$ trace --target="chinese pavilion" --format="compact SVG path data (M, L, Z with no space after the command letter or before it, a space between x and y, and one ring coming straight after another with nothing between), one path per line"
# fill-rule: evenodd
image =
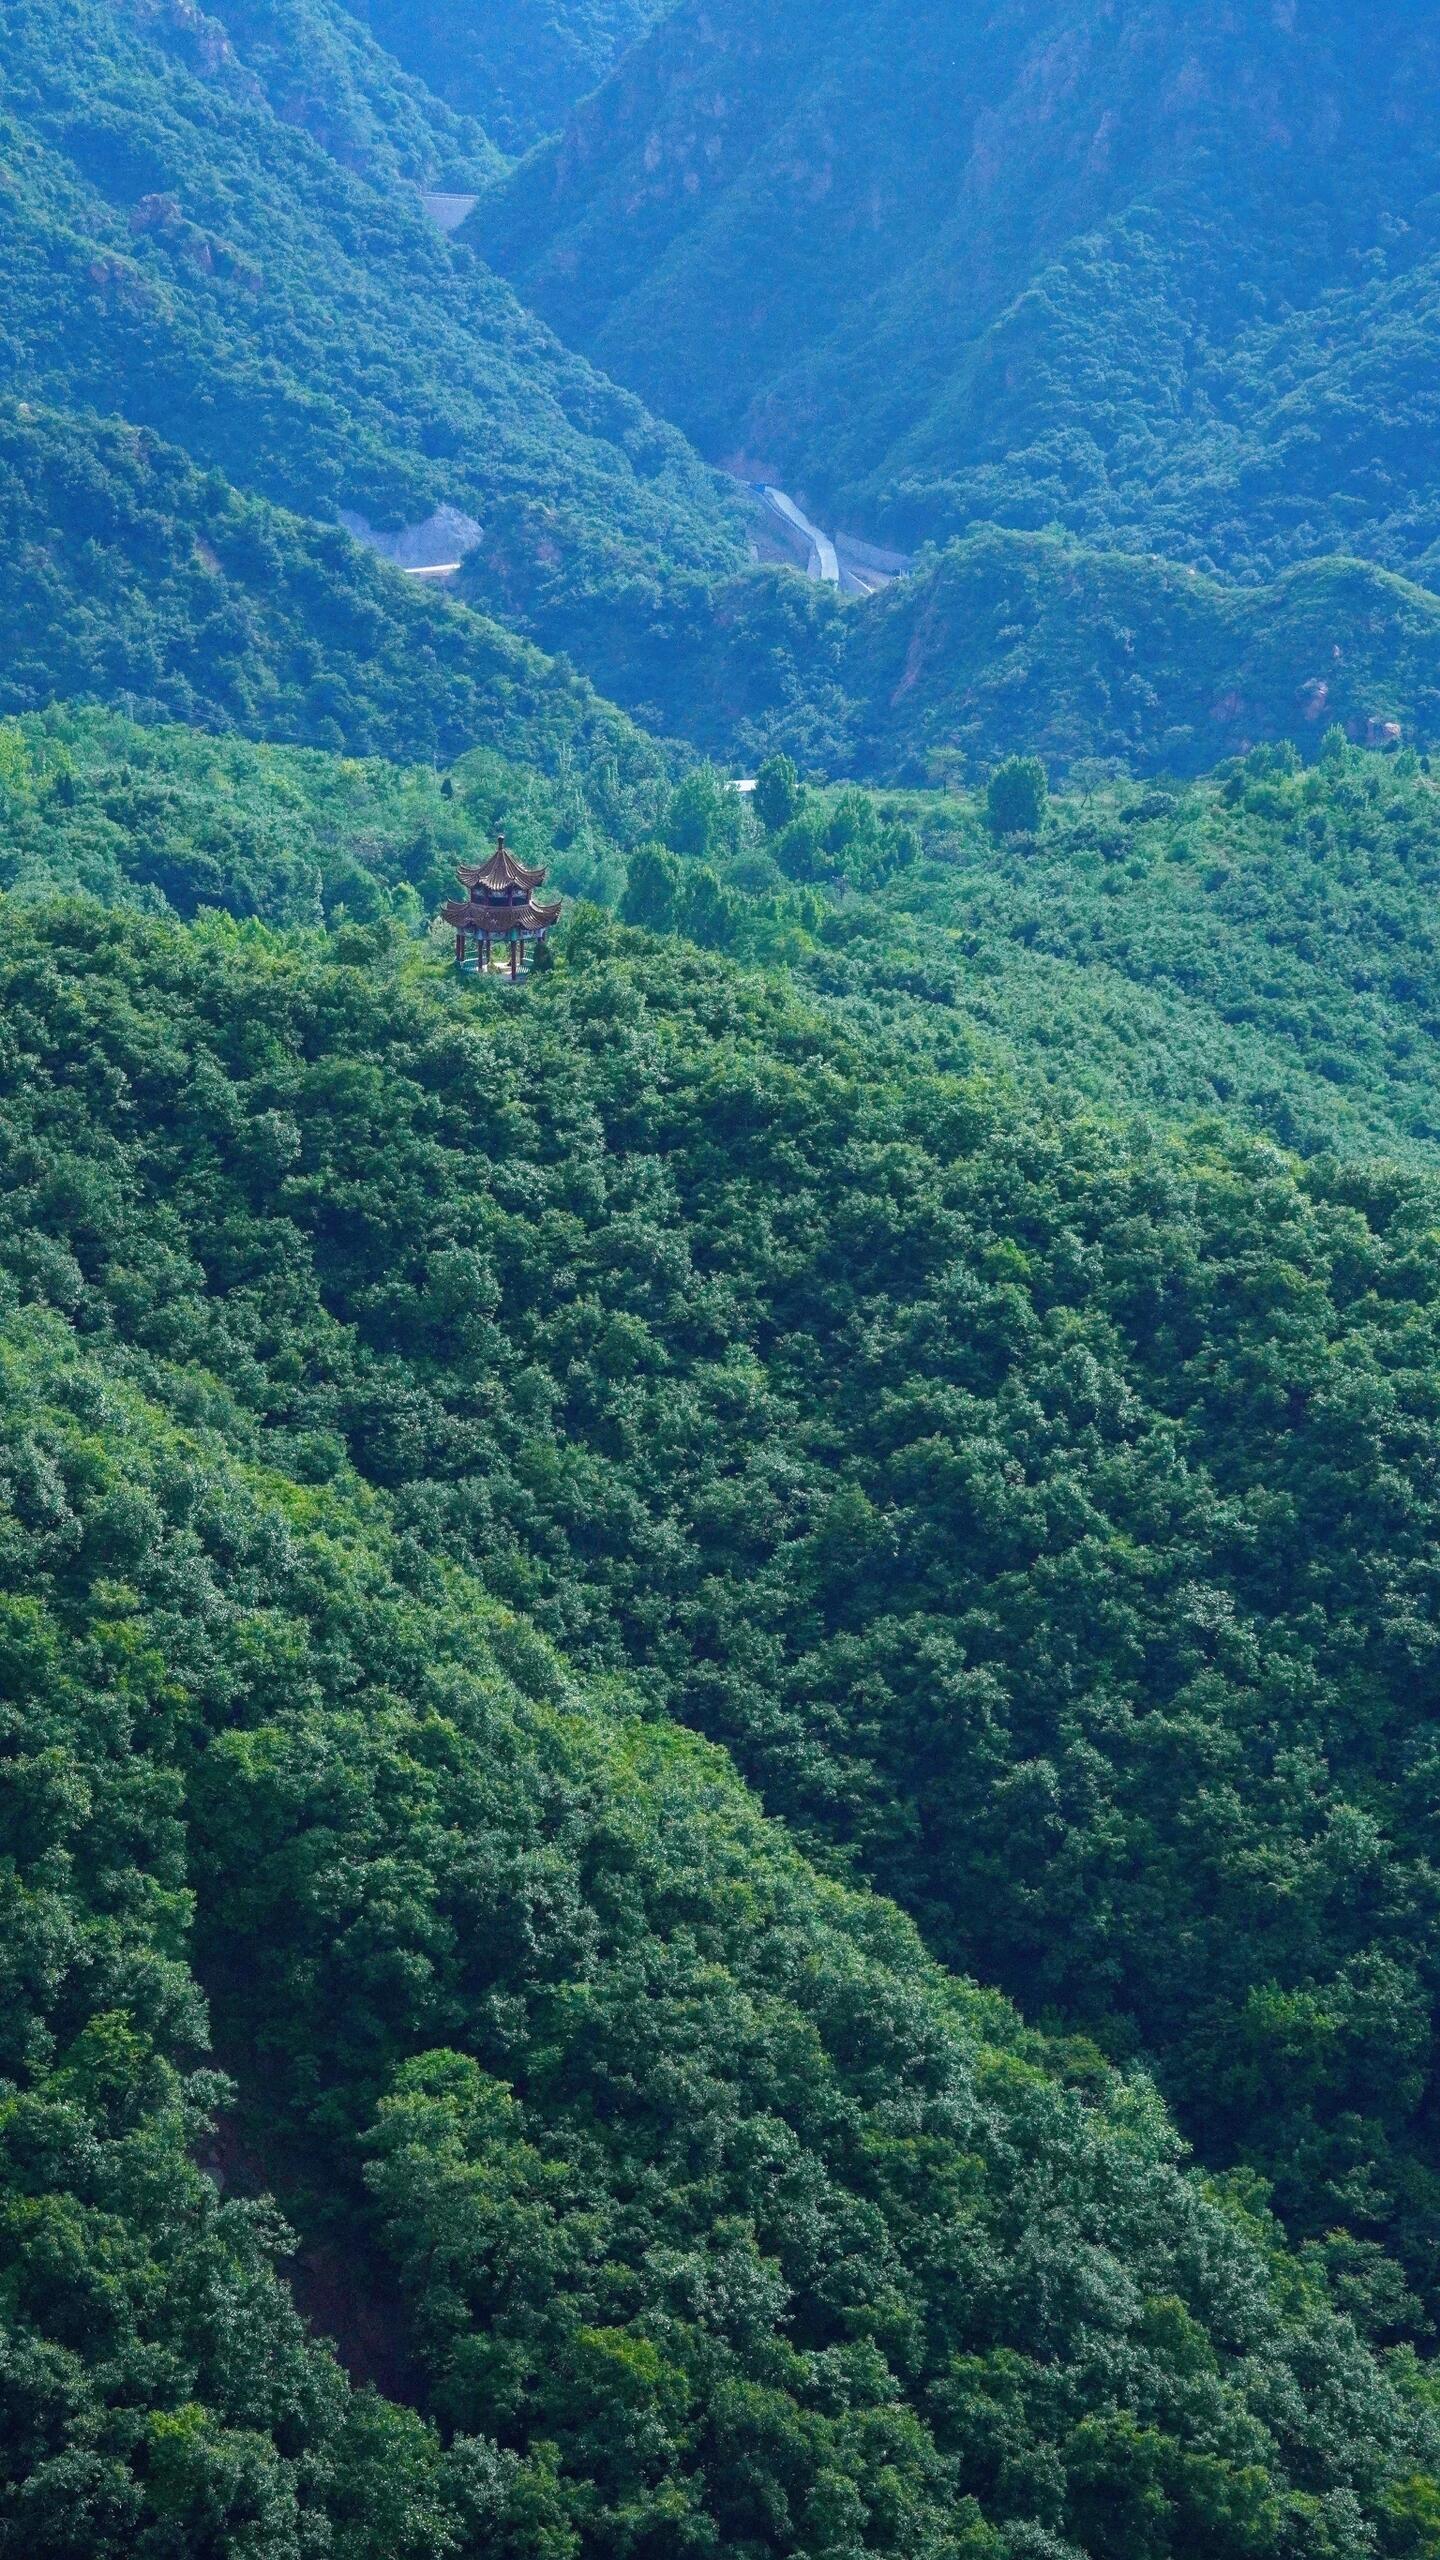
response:
M465 964L468 945L473 941L480 972L490 972L495 945L507 956L512 981L521 972L526 943L541 944L560 915L562 901L537 905L532 894L545 881L545 868L528 868L517 861L501 833L492 857L481 867L456 867L466 897L448 902L441 910L443 920L455 930L457 964Z

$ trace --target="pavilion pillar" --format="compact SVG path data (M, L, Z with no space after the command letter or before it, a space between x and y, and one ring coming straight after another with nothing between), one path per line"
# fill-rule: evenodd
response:
M457 931L455 939L456 945L455 957L457 965L463 964L465 955L466 937L462 931Z

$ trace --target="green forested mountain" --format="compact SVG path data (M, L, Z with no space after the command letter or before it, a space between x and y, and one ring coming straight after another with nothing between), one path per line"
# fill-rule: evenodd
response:
M422 78L435 96L478 118L504 151L522 151L562 125L576 102L595 88L630 44L663 14L670 0L346 0L355 13L394 56Z
M8 903L2 911L7 1677L24 1703L6 1756L10 1993L0 2137L6 2305L3 2533L26 2553L613 2551L662 2546L985 2554L1423 2554L1433 2549L1438 2443L1423 2369L1364 2347L1404 2310L1363 2239L1285 2257L1253 2194L1182 2175L1150 2094L936 1973L892 1912L814 1871L659 1705L648 1618L682 1670L684 1503L654 1513L635 1456L703 1482L707 1559L693 1601L714 1612L733 1546L762 1618L774 1585L754 1549L798 1502L788 1551L818 1633L872 1546L863 1487L834 1471L807 1492L784 1341L836 1349L878 1281L897 1319L988 1192L995 1317L1022 1297L996 1181L1066 1183L1077 1160L969 1087L894 1074L883 1097L842 1039L764 984L591 928L527 1006L484 1008L382 934L309 941ZM381 2396L351 2387L297 2326L275 2278L290 2243L252 2191L278 2185L301 2234L290 2280ZM1276 1246L1335 1217L1275 1162L1253 1210ZM1115 1157L1094 1201L1117 1243L1138 1178L1158 1268L1155 1175ZM1063 1371L1094 1359L1078 1270L1052 1347ZM763 1203L803 1131L814 1180L778 1222ZM844 1221L847 1307L813 1255L816 1213ZM586 1686L522 1614L527 1602L597 1666ZM1202 1270L1215 1158L1198 1195L1174 1165ZM930 1219L892 1213L927 1163L939 1187ZM1398 1246L1406 1211L1369 1200L1374 1252ZM972 1396L989 1324L977 1300L965 1322Z
M827 958L815 965L825 982L865 991L888 1012L916 1007L917 1038L934 1039L933 1006L952 1007L995 1053L1064 1094L1173 1120L1221 1111L1307 1155L1380 1156L1433 1166L1440 1137L1440 984L1433 916L1440 879L1440 801L1428 775L1370 756L1346 755L1332 739L1317 770L1288 772L1284 755L1261 749L1218 781L1181 789L1099 788L1055 804L1041 837L997 844L973 804L885 803L924 826L925 856L863 905L848 904L826 930L843 938L843 973ZM810 819L778 854L801 868Z
M1439 535L1434 408L1436 33L1429 13L1398 0L1360 15L1323 0L1242 13L1175 0L1097 10L1072 0L994 0L966 10L889 0L686 3L623 63L568 133L484 203L476 235L558 329L720 456L763 465L852 530L939 538L983 524L1047 527L1253 579L1325 553L1355 551L1408 575L1432 578Z
M447 760L481 743L522 753L530 764L613 762L630 778L660 771L659 752L578 678L481 614L383 564L339 528L317 525L241 494L144 429L68 418L21 404L0 408L0 708L19 713L68 699L121 705L128 713L301 744Z
M749 958L788 960L810 988L887 1047L902 1038L919 1058L967 1069L973 1061L1049 1088L1058 1101L1182 1129L1218 1113L1308 1157L1385 1158L1428 1169L1440 1163L1440 958L1434 924L1440 877L1440 800L1431 771L1411 750L1390 758L1354 749L1332 728L1308 767L1291 747L1259 748L1198 784L1130 782L1094 762L1042 813L1036 831L996 836L986 795L791 788L793 804L760 829L742 819L733 794L704 770L687 776L660 812L654 837L629 853L623 911L628 920Z
M1276 740L1296 741L1312 756L1325 729L1338 724L1360 743L1395 726L1426 750L1440 739L1440 601L1431 591L1359 561L1323 561L1291 570L1268 587L1244 588L1148 557L1090 551L1053 537L990 529L926 557L914 573L859 606L786 570L753 569L719 585L676 581L644 634L600 612L581 621L576 646L599 683L655 730L682 733L722 761L753 765L778 747L817 774L923 785L976 779L1007 753L1038 751L1058 774L1083 760L1112 759L1139 773L1201 774L1233 751Z
M244 42L182 8L99 8L79 0L20 0L8 13L0 108L11 175L0 263L5 313L3 388L64 410L87 408L153 428L247 490L328 520L344 507L385 526L427 518L442 500L470 509L482 525L474 565L489 601L513 619L541 621L566 593L615 595L676 565L723 569L743 553L715 485L677 436L559 347L472 258L449 247L400 177L340 160L293 119L328 126L323 99L312 118L295 86L301 12L246 1L233 15ZM325 38L365 51L360 31L337 9L319 20L313 87L324 92ZM289 88L272 66L279 52L292 67Z
M1427 1855L1410 1702L1431 1675L1433 1196L1428 1181L1354 1160L1299 1172L1271 1147L1224 1134L1127 1136L1090 1113L1056 1114L989 1069L962 1014L921 1042L854 1004L826 1019L677 945L608 938L597 922L528 1005L483 1011L485 1110L462 1149L425 1026L436 997L368 945L379 991L330 1035L337 1054L313 1086L227 1064L241 1121L219 1165L122 1091L88 1111L86 1146L106 1149L105 1194L139 1221L215 1219L232 1239L252 1114L286 1117L295 1134L242 1194L274 1243L290 1310L246 1318L254 1394L281 1434L331 1434L425 1545L531 1614L567 1654L729 1743L776 1810L905 1898L949 1957L1157 2066L1212 2160L1265 2166L1300 2237L1349 2232L1338 2262L1363 2269L1385 2241L1427 2298L1435 2291L1425 2132L1433 2012ZM163 740L133 772L74 739L57 796L52 722L12 762L9 875L35 895L26 802L76 845L155 842ZM307 759L285 774L318 840L347 807L381 885L423 881L416 854L496 811L494 769L417 804ZM206 749L176 767L191 802L254 803L254 751ZM1256 892L1237 893L1216 968L1237 998L1274 937ZM1291 828L1254 781L1210 820L1235 860ZM1311 1047L1291 1024L1295 1091L1356 1037L1332 988ZM1163 984L1164 905L1131 892L1127 928ZM1373 899L1403 829L1371 814ZM234 1314L218 1237L188 1244ZM1325 822L1364 831L1343 775ZM53 1074L45 1045L16 1071L27 1094ZM279 1346L295 1323L308 1343L301 1382ZM408 1026L398 1051L379 1001L389 986ZM1268 1028L1272 1074L1283 1060L1284 990ZM1436 1047L1418 987L1412 1044ZM961 877L953 911L985 915Z
M527 762L481 747L448 773L205 737L62 707L0 729L0 887L30 899L72 889L109 903L162 901L186 919L208 906L277 924L380 919L424 927L452 888L454 864L482 859L498 828L568 896L588 895L711 950L792 965L813 997L919 1063L1019 1079L1063 1104L1183 1130L1218 1113L1309 1158L1399 1159L1416 1172L1440 1168L1440 960L1433 926L1440 871L1440 794L1411 758L1383 761L1327 739L1318 768L1291 771L1284 752L1261 750L1205 784L1148 788L1093 777L1051 805L1040 834L996 843L981 800L811 790L790 823L766 835L704 771L673 788L653 766L560 736L546 754L544 722L533 713Z
M583 763L559 741L550 774L479 747L453 773L198 735L171 727L143 728L110 713L65 708L0 726L0 887L29 901L64 893L193 919L204 908L279 925L376 921L385 916L422 930L454 885L454 864L484 859L500 826L526 859L547 864L562 893L617 897L626 877L622 845L644 833L671 796L662 777L612 756ZM542 748L543 728L534 724L533 753Z
M784 743L814 767L917 782L970 774L1007 749L1037 747L1058 765L1086 753L1193 771L1238 744L1394 716L1425 743L1435 722L1429 595L1372 570L1319 562L1248 594L1146 557L1060 547L1048 536L980 532L885 598L854 612L772 574L732 579L744 555L743 520L678 436L558 347L471 255L447 245L418 207L415 178L477 179L476 143L430 104L334 0L236 0L224 23L29 0L13 14L1 102L13 142L5 371L14 396L148 425L241 488L321 519L346 509L392 529L455 501L480 525L466 584L480 606L562 648L647 722L742 763ZM1352 510L1323 534L1387 558L1407 553ZM997 496L971 513L1002 520L1065 519L1064 507L1015 508ZM1102 511L1070 520L1128 544L1136 526ZM1158 519L1145 541L1183 559L1196 547ZM1305 436L1333 460L1336 435L1317 412ZM626 322L656 351L664 336L628 304ZM1190 494L1210 485L1192 456L1175 467ZM332 681L354 691L353 653L340 649ZM586 290L597 289L604 261L585 254ZM927 518L942 532L959 520L946 502ZM413 753L416 730L375 742ZM1260 370L1272 387L1283 369L1273 350ZM728 195L714 218L734 238Z
M1434 33L1425 12L988 0L974 8L574 0L398 9L381 0L15 0L0 18L0 2440L0 2560L1440 2560L1440 1874L1432 1723L1440 1671L1440 677L1431 420ZM747 514L682 434L922 550L914 574L863 604L747 559ZM436 910L501 831L566 906L523 983L458 973ZM413 528L446 503L478 531L453 585L411 580L343 528ZM568 343L423 210L423 194L488 192L476 226Z
M133 38L149 17L151 32L159 32L169 60L268 107L282 122L300 127L341 164L385 186L483 185L501 174L505 161L479 123L442 103L357 25L341 0L227 0L223 15L189 16L184 10L117 12ZM111 100L128 85L112 71ZM38 35L46 22L36 15L29 26ZM116 70L126 59L124 52L111 56ZM131 53L132 74L141 57Z

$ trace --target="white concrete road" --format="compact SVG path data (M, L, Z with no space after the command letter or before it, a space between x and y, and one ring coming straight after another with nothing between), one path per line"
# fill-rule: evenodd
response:
M773 486L757 484L756 493L768 509L797 532L810 546L808 574L819 582L840 586L842 582L839 560L834 543L808 519L790 497Z
M905 555L880 549L843 534L831 538L815 525L788 494L771 484L755 482L748 484L754 497L784 531L778 537L801 562L811 580L833 585L849 596L870 596L907 571L911 564Z

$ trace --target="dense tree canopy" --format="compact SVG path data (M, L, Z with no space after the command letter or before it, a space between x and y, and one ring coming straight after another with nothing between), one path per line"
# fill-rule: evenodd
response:
M670 0L346 0L355 13L399 60L423 78L432 94L475 116L504 151L521 151L561 126L575 103L594 88L634 39L663 13Z
M663 771L661 753L576 675L479 612L381 562L337 527L324 527L241 495L216 473L200 473L178 448L127 425L81 421L21 404L0 410L0 553L6 572L0 609L0 710L16 713L78 698L156 718L290 743L448 761L482 744L522 754L531 765L613 766L637 779Z
M1440 1881L1432 1711L1440 1677L1440 888L1434 395L1434 30L1410 8L992 5L331 0L15 0L2 52L0 610L0 2560L1440 2560ZM587 350L669 405L741 482L793 467L810 504L922 548L912 573L862 601L746 555L754 501L533 316L479 256L485 240ZM564 918L520 984L458 970L436 910L503 833ZM457 238L431 191L483 197Z
M326 63L345 55L355 96L388 131L395 128L394 72L336 0L251 0L215 18L182 8L102 8L75 0L18 0L8 11L0 122L13 181L0 260L6 316L0 392L67 411L92 410L156 431L248 492L333 524L342 508L388 528L427 519L442 502L468 510L482 529L472 560L491 608L535 625L603 595L616 607L672 570L725 571L745 555L718 484L676 434L558 345L474 256L449 246L403 173L345 134L349 107L326 105ZM441 159L421 176L465 178Z
M1059 773L1099 758L1159 776L1203 774L1226 754L1285 740L1314 756L1327 729L1338 725L1357 743L1391 731L1428 751L1440 740L1440 602L1431 592L1354 561L1299 567L1268 587L1238 588L1156 560L1087 550L1053 536L986 531L922 558L914 574L858 605L781 569L751 569L716 591L694 581L668 595L663 616L640 638L591 625L583 655L604 690L647 723L748 767L784 751L812 774L924 786L978 780L1005 756L1039 754Z
M1024 2033L1004 2004L940 1976L894 1911L810 1869L711 1749L680 1734L633 1680L579 1682L526 1616L523 1554L476 1532L486 1417L520 1464L504 1502L545 1572L547 1477L597 1513L583 1427L546 1459L547 1381L527 1262L550 1239L544 1315L573 1344L572 1392L612 1400L603 1437L624 1444L623 1399L646 1376L644 1290L676 1291L682 1232L653 1227L661 1129L639 1062L683 1033L682 1110L733 1111L743 1049L783 1091L797 1039L829 1083L820 1029L724 973L596 944L493 1022L374 936L323 945L9 903L0 914L6 1016L3 1647L16 1704L5 1762L6 1998L0 2235L6 2284L0 2534L28 2554L445 2555L666 2549L995 2555L1430 2554L1440 2442L1422 2369L1361 2345L1393 2307L1371 2253L1287 2259L1256 2197L1185 2175L1147 2083ZM764 1337L720 1262L689 1297L690 1377L672 1360L672 1442L694 1401L759 1409ZM575 1066L627 1052L633 1118L606 1219ZM286 2238L250 2191L279 2182L303 2235L295 2280L378 2398L306 2340L275 2281ZM822 1598L866 1499L837 1483L813 1543ZM598 1288L573 1296L553 1245L590 1227ZM449 1376L468 1407L454 1459L434 1470ZM514 1352L464 1383L456 1329L479 1361L499 1319ZM206 2073L207 2001L235 2090ZM754 1121L755 1174L783 1135Z
M174 1234L162 1317L304 1448L340 1440L430 1545L469 1559L581 1662L639 1678L652 1700L728 1742L774 1806L907 1899L950 1958L1076 2019L1118 2051L1153 2055L1212 2158L1265 2163L1298 2230L1388 2241L1428 2292L1433 2215L1424 2160L1434 1988L1410 1701L1430 1675L1432 1260L1426 1183L1358 1166L1301 1175L1264 1145L1136 1143L1018 1109L1015 1092L938 1072L665 945L607 950L595 924L519 1013L481 1014L453 1052L430 997L380 956L299 974L251 1067L249 964L206 950L202 1000L165 998L170 1035L198 1043L185 1086L208 1091L212 1048L242 1116L221 1158L107 1076L89 1090L85 1151L118 1146L95 1232L94 1183L55 1186L60 1302ZM61 1067L23 1007L11 1147ZM105 966L89 951L75 980L101 1029L115 1014ZM1393 1879L1380 1903L1362 1880L1371 1854Z

